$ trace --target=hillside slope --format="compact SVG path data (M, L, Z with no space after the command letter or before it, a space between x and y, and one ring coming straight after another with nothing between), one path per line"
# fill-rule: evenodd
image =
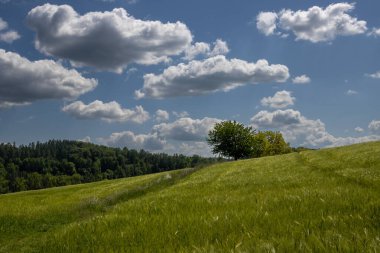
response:
M312 252L364 252L380 250L380 141L344 147L218 164L196 171L182 170L131 178L4 195L0 196L0 252L208 252L212 251L235 252Z

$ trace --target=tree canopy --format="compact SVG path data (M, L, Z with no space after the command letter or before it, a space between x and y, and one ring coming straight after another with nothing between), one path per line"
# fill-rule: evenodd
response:
M0 144L0 193L14 192L23 190L36 189L86 182L126 177L171 170L197 166L197 165L211 163L217 160L213 158L204 158L196 155L191 157L178 154L170 155L162 153L153 154L140 149L140 151L126 148L112 148L83 142L63 140L52 140L45 143L33 143L26 145L17 146L13 144Z
M252 153L254 132L251 127L246 127L242 124L235 121L223 121L215 124L214 128L209 133L207 141L212 147L212 151L215 155L219 153L224 156L233 158L236 160L242 158L249 157Z
M216 124L213 129L209 131L207 142L212 148L212 152L215 154L219 154L225 157L230 157L236 160L243 158L258 157L272 155L282 154L291 152L291 149L284 139L280 132L266 131L257 131L252 129L252 127L248 126L247 127L242 124L235 121L223 121Z

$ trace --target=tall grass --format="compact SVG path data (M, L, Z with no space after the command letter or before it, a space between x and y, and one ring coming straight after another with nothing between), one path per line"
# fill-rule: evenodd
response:
M380 142L375 142L340 148L304 152L285 155L218 164L196 171L176 171L127 179L109 181L30 192L11 194L0 196L0 252L229 252L380 252Z

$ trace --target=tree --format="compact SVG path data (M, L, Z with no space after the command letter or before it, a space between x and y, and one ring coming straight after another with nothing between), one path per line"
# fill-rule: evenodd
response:
M222 156L231 157L235 160L242 158L251 157L253 152L254 142L254 137L255 131L250 127L246 127L242 124L235 121L223 121L219 123L216 123L213 129L209 132L207 141L210 146L212 146L212 152L215 154L220 153Z
M39 189L43 188L43 179L42 175L36 172L32 172L34 173L29 173L27 176L26 182L27 186L27 189Z
M252 156L255 157L260 157L265 156L267 155L270 144L265 133L260 131L255 134L254 139L253 149Z
M265 132L260 132L263 133L266 137L266 139L269 145L267 145L265 153L265 155L276 155L283 154L291 152L291 148L290 148L288 143L286 143L281 133L279 132L267 131L263 131Z
M7 179L7 170L6 172L5 168L1 162L0 163L0 194L3 193L7 193L9 190L8 183L9 183Z

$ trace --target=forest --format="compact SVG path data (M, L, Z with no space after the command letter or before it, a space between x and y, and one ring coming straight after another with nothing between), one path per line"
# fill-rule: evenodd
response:
M214 163L222 158L205 158L195 155L190 157L179 154L170 155L163 153L150 153L143 150L138 151L133 149L123 148L114 148L77 141L61 140L51 140L44 143L40 142L17 146L15 144L5 143L0 144L0 193L4 193L38 189L110 179L122 178L179 169L189 167L194 167Z

